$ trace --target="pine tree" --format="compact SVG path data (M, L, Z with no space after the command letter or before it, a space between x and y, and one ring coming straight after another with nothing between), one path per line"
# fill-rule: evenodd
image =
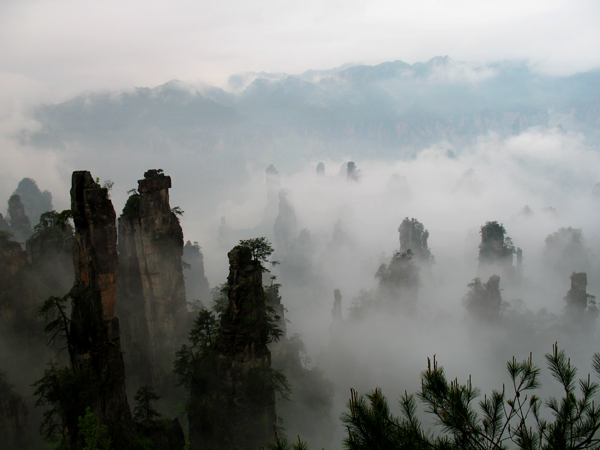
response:
M136 402L136 406L133 412L133 418L137 421L149 421L155 418L161 417L161 414L152 406L152 402L159 400L161 397L156 394L153 387L145 385L140 387L134 397L134 401Z

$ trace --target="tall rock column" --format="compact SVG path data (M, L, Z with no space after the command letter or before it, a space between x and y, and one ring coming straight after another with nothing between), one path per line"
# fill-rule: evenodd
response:
M8 201L8 210L10 217L10 232L13 233L15 238L18 242L23 243L32 235L32 229L30 219L25 212L25 208L18 194L13 194Z
M237 246L228 253L230 268L228 279L228 305L221 317L221 332L217 343L218 361L217 365L222 391L231 397L227 413L227 420L220 424L219 435L229 437L231 445L224 447L217 446L213 448L232 448L237 445L241 450L259 448L272 439L272 427L276 420L275 405L275 393L270 378L271 354L267 346L269 339L268 321L265 295L262 283L262 268L260 262L253 259L249 248Z
M125 347L129 374L133 376L132 383L138 385L153 385L164 397L175 383L172 368L174 355L186 338L187 330L187 316L186 295L182 264L183 246L183 233L176 214L172 212L169 200L170 177L157 170L149 170L144 175L144 179L138 181L138 193L130 197L119 220L119 231L120 279L118 287L119 303L118 313L123 321Z
M343 321L342 314L342 297L340 289L334 289L334 303L332 313L333 324L338 324Z
M0 295L7 289L10 284L11 278L15 276L20 269L28 263L27 252L23 250L19 243L11 239L10 234L6 233L0 233Z
M85 414L85 407L89 406L102 425L106 425L113 439L113 448L124 449L127 445L127 437L133 433L134 425L130 412L125 391L125 373L122 353L120 347L119 320L114 316L117 269L117 243L116 216L106 188L100 187L86 170L72 173L71 208L75 225L74 252L75 283L70 292L72 300L72 312L70 328L71 361L80 389L78 396L82 399L81 412L71 408L67 418L67 448L78 448L78 417Z
M428 246L429 232L424 228L423 224L414 218L410 219L407 216L400 225L398 229L400 244L400 251L405 252L411 250L414 255L415 259L418 263L422 263L431 264L433 257Z

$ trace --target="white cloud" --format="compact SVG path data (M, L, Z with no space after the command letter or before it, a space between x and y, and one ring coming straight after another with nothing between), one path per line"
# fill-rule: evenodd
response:
M302 72L308 69L324 69L359 60L370 64L399 59L409 62L425 61L436 55L449 55L455 60L484 61L519 58L532 60L540 70L569 73L600 66L600 59L593 45L600 39L600 12L596 2L586 1L475 2L468 0L449 2L434 1L418 2L365 1L343 2L331 0L325 2L257 1L230 0L221 2L95 1L81 2L65 0L5 2L0 13L0 39L3 50L0 60L0 70L20 74L64 95L70 95L84 89L119 88L137 85L157 85L174 78L223 84L230 74L245 71Z

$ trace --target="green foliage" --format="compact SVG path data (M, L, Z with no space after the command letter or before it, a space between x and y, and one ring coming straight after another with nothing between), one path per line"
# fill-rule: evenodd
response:
M103 183L102 188L107 189L107 191L110 191L114 185L114 183L111 179L107 180Z
M40 426L40 433L46 443L63 445L65 438L65 424L68 417L78 417L89 403L87 396L90 392L87 383L87 374L84 370L76 374L70 367L61 367L54 363L50 363L49 368L45 370L44 376L33 385L36 389L33 395L37 397L35 407L46 407L43 416L43 420Z
M341 415L341 420L345 424L348 434L344 441L345 448L353 450L362 450L371 449L375 450L402 449L427 449L425 438L422 434L420 423L416 417L416 403L413 396L404 395L400 401L405 419L400 419L392 415L386 398L382 393L381 389L377 388L364 396L359 396L352 388L351 398L347 405L349 410Z
M264 237L260 237L246 240L241 240L237 246L240 247L249 249L252 255L252 259L260 264L261 268L264 273L270 271L263 265L269 262L269 258L273 254L274 250L271 243ZM276 261L272 261L270 262L273 266L279 263Z
M137 190L133 189L128 191L129 196L123 209L122 213L122 217L127 218L131 218L135 217L136 213L137 213L140 195Z
M176 206L172 208L171 207L171 212L176 215L181 216L186 212L182 210L181 207L177 206Z
M414 255L411 249L404 252L396 251L393 255L389 264L382 264L374 276L379 279L380 283L395 286L407 286L416 282L418 283L418 269L412 260Z
M47 232L47 230L56 228L63 231L69 231L72 235L73 228L70 222L73 216L71 210L63 210L60 214L53 210L52 211L48 211L42 214L39 219L39 223L33 228L33 233L32 237Z
M14 241L14 237L13 233L4 230L0 230L0 243L4 243L5 244L9 242L10 241Z
M42 214L39 219L39 223L33 228L33 234L28 238L27 243L44 252L54 257L57 251L69 249L74 234L74 230L71 221L73 217L71 210L65 210L60 213L53 211L48 211Z
M72 347L69 330L70 324L68 300L71 298L68 294L62 297L58 297L52 296L47 299L38 310L38 314L43 317L47 323L44 331L51 335L48 344L54 344L59 339L65 341L65 347L60 348L62 350L66 348L70 356L71 367L74 367Z
M488 222L483 226L481 227L480 232L482 239L480 246L479 258L480 262L494 262L504 260L512 262L512 256L516 251L515 247L511 238L504 235L506 234L506 230L504 226L496 221Z
M58 336L65 338L68 336L70 319L67 312L69 295L68 294L63 297L58 297L52 296L47 299L38 310L39 315L42 316L47 323L45 331L49 333L54 333L51 340L53 340Z
M213 302L213 310L218 317L224 312L228 304L228 298L229 286L227 282L226 282L214 287L211 291L211 295Z
M248 373L248 377L246 385L246 396L255 402L259 402L273 390L277 393L281 395L283 399L290 400L289 395L293 392L287 378L282 372L271 367L257 367L252 369Z
M254 325L261 330L266 338L266 343L269 344L276 342L278 342L283 334L283 330L279 326L281 318L272 307L265 304L263 313L259 315L256 321L254 321Z
M107 199L110 199L110 195L109 193L113 186L114 186L114 182L110 180L106 180L101 186ZM99 186L100 182L100 178L96 176L95 181Z
M288 439L284 436L280 436L275 425L274 426L275 442L267 445L267 450L308 450L308 445L304 442L302 442L299 435L297 435L297 443L290 443Z
M540 439L548 444L546 448L597 448L600 441L595 435L596 431L600 428L600 407L595 406L594 398L599 388L598 383L591 381L589 375L586 379L578 380L580 395L579 400L576 395L576 378L577 368L573 367L563 351L559 351L555 344L552 353L545 355L548 366L554 378L560 383L564 390L564 395L563 399L550 398L545 404L550 409L555 420L550 423L537 417ZM600 354L596 353L593 358L593 367L596 374L600 378Z
M283 334L283 330L279 326L280 316L276 314L275 310L269 306L260 304L264 309L263 314L258 314L257 318L248 319L248 323L262 330L266 337L267 343L278 342ZM213 310L218 319L227 309L229 302L229 286L226 282L212 289L213 306ZM272 289L280 285L273 285L266 288Z
M468 311L480 318L493 319L498 317L503 306L500 294L499 284L500 278L494 275L484 284L479 277L475 278L467 285L469 290L463 299L463 303Z
M381 301L377 297L374 290L369 290L361 289L358 295L354 298L352 303L349 309L348 317L352 320L360 320L366 317L369 311L373 310L377 308L381 305Z
M398 230L399 232L404 227L413 231L414 235L419 239L425 230L424 225L420 221L415 218L410 219L407 217L405 217Z
M183 385L190 395L186 407L190 420L194 425L195 432L212 442L230 442L233 437L220 435L223 424L228 421L227 412L236 407L230 388L224 386L218 376L218 356L217 341L221 326L219 318L226 310L229 303L228 298L229 286L225 283L213 290L214 305L212 311L204 308L200 309L188 337L188 344L184 344L176 354L174 370L179 379L179 385ZM290 386L282 372L269 368L251 368L243 386L243 396L259 404L264 402L275 391L287 398L291 391ZM272 339L278 338L282 332L274 323L280 318L273 313L272 308L264 306L265 310L257 322L253 318L253 327L267 327L267 338Z
M188 337L188 344L184 344L176 354L174 365L174 371L179 380L179 384L185 387L188 393L186 408L190 422L193 422L197 433L205 437L214 436L216 423L220 423L228 419L224 415L226 403L232 399L220 388L217 372L217 351L216 346L220 325L214 312L203 308L198 313Z
M81 416L78 418L79 438L83 441L81 449L84 450L109 450L111 446L111 439L108 435L106 426L100 424L94 413L92 412L90 407L87 407L85 411L85 416Z
M132 447L133 448L137 450L153 450L154 448L154 443L152 439L148 437L145 437L141 435L138 435L133 438Z
M216 354L215 346L219 328L216 316L213 312L203 308L198 313L188 337L189 345L184 344L176 354L176 358L174 364L174 371L179 379L179 384L184 386L189 390L194 382L201 382L210 373L205 373L206 368L213 365Z
M531 356L520 363L514 359L507 363L507 370L511 380L512 394L508 395L505 388L493 392L475 405L480 390L472 387L470 380L464 385L455 380L448 381L443 370L434 360L421 375L422 388L417 396L423 403L427 412L433 415L443 434L436 436L423 430L416 417L416 404L414 396L405 394L400 400L402 418L391 415L386 399L379 388L359 397L353 389L347 411L340 416L348 431L348 436L344 441L345 448L353 450L382 449L454 449L476 450L517 448L523 450L566 450L599 448L600 439L595 435L600 428L600 407L595 406L594 398L600 386L589 378L576 381L577 369L571 365L564 352L554 346L552 353L545 355L549 370L565 392L561 399L551 398L544 402L530 392L540 387L539 375L541 370L533 364ZM593 360L594 373L600 378L600 354L595 354ZM548 421L542 417L541 409L545 404L554 420ZM578 384L579 398L576 393Z
M145 385L139 388L134 397L134 401L136 402L136 406L133 412L133 418L137 421L146 421L161 417L161 414L152 406L152 402L159 400L161 397L156 394L153 387Z

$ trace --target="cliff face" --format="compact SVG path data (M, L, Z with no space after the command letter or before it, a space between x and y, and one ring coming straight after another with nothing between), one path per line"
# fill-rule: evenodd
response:
M168 190L171 186L171 178L155 170L144 173L144 179L138 181L138 193L130 197L119 220L119 231L120 279L118 288L119 302L119 316L123 318L124 343L128 361L128 373L133 376L132 383L136 385L152 385L162 392L172 386L172 361L176 352L185 339L187 331L187 317L186 294L182 267L183 233L177 217L171 210Z
M9 231L10 226L9 225L7 221L4 218L2 214L0 214L0 231Z
M0 437L2 440L2 448L6 450L27 450L31 448L29 441L29 433L27 425L27 409L23 398L13 391L12 387L6 382L0 374Z
M73 371L85 390L86 402L101 423L107 426L110 431L115 449L125 448L127 440L123 435L130 435L134 427L125 392L125 373L122 353L120 347L119 320L114 316L117 269L117 243L116 216L106 189L95 183L90 173L85 170L72 173L71 204L75 226L75 234L73 250L75 273L75 283L70 292L72 300L72 312L70 330ZM78 419L85 411L70 411L66 419L68 431L77 430ZM68 448L77 448L77 433L70 432L67 438Z
M275 315L279 318L276 323L277 327L281 329L282 333L282 338L285 339L287 335L287 330L285 316L285 308L281 301L281 297L279 293L279 284L273 284L267 287L265 291L266 299L266 303L268 307L272 308Z
M22 249L21 244L10 239L10 235L6 233L0 233L0 318L3 330L0 330L0 334L7 326L7 322L13 320L26 308L32 309L32 296L31 287L27 282L25 275L28 268L28 263L27 252Z
M50 360L54 355L53 350L47 346L49 336L44 331L45 323L39 319L38 309L49 296L63 297L73 285L74 278L72 245L73 233L70 227L63 228L49 224L39 227L31 238L27 240L27 251L22 250L21 244L10 240L6 234L0 233L0 344L0 370L6 371L8 377L15 385L15 389L24 396L20 400L13 396L4 397L5 394L0 394L0 402L4 402L0 414L6 416L0 421L5 422L7 414L15 414L11 427L22 422L23 409L26 405L31 413L29 417L30 443L36 448L41 448L41 438L36 432L42 420L42 411L38 408L34 408L34 401L32 384L43 376L45 366L40 362ZM3 436L8 436L9 431L0 431L0 442L4 442ZM14 444L16 448L27 448Z
M37 308L50 296L64 296L73 284L73 258L72 254L73 232L72 227L66 225L62 227L53 222L58 214L51 212L44 215L48 220L36 227L36 231L27 241L27 251L24 251L19 243L11 240L8 234L0 232L0 312L0 317L10 318L17 314L26 312L34 318L37 314Z
M28 263L27 253L22 248L20 244L10 239L9 235L5 233L0 233L0 292L4 292L8 286L11 278L24 266Z
M50 296L64 296L74 284L73 256L73 239L74 231L71 225L65 222L61 222L60 214L51 211L43 214L31 237L27 241L26 245L29 262L31 266L30 284L34 287L36 294L36 307L39 307L44 300Z
M222 390L229 393L231 402L227 416L228 420L221 424L220 435L230 437L231 441L241 449L251 449L258 448L271 440L272 434L272 425L276 422L275 405L275 394L270 378L271 354L267 346L269 337L266 313L265 295L262 284L262 270L260 264L253 259L249 249L242 247L236 247L228 253L230 268L228 279L228 305L221 317L221 332L217 343L218 361L217 366Z

